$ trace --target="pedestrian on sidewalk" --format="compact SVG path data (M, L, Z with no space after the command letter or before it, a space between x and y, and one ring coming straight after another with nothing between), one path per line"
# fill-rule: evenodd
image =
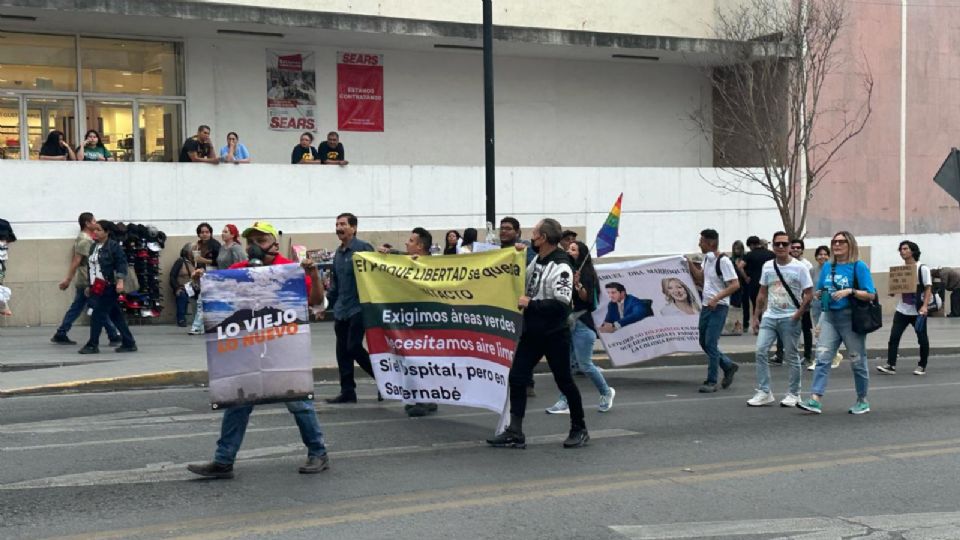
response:
M233 224L226 224L221 233L221 244L217 253L216 262L217 268L224 269L229 268L235 264L241 262L246 261L248 257L240 243L238 228Z
M600 370L594 364L592 358L594 344L598 336L592 315L598 304L599 292L599 281L589 253L589 247L579 241L573 241L568 245L567 253L573 261L573 287L573 311L567 320L571 330L571 343L570 347L571 369L574 365L590 379L599 393L599 412L608 412L612 407L616 392L608 384ZM569 406L565 395L561 394L557 402L545 411L550 414L569 414Z
M89 341L78 352L82 354L99 354L99 336L109 319L116 328L121 339L121 343L114 351L120 353L137 352L137 347L118 302L118 296L124 292L124 280L127 274L128 264L126 255L118 242L109 237L114 230L114 223L102 219L95 224L92 230L94 242L88 255L88 272L90 284L86 291L93 308L91 320Z
M877 296L868 265L860 260L858 247L855 237L847 231L840 231L832 237L833 260L824 265L816 285L822 307L820 342L818 346L817 362L809 399L798 403L798 407L806 411L818 414L822 412L822 400L829 378L832 363L841 343L845 345L849 354L856 387L857 402L847 411L852 414L863 414L870 411L867 395L869 384L869 374L866 356L866 334L854 331L852 323L851 297L861 301L873 301Z
M718 252L719 238L718 231L711 229L705 229L700 233L699 246L703 256L702 266L698 267L693 261L688 261L689 270L696 284L702 288L703 306L700 313L699 324L699 343L708 358L708 367L707 378L699 388L699 393L717 392L718 371L722 370L724 374L719 386L725 389L731 385L740 366L720 351L718 344L729 308L729 297L739 289L740 285L735 268L729 257Z
M354 361L374 379L369 353L363 347L364 328L356 280L353 270L353 253L375 251L372 245L356 237L358 222L357 217L351 213L341 213L336 220L336 233L341 242L336 251L330 277L330 289L327 293L327 300L334 317L334 329L336 337L336 355L340 380L340 393L335 397L326 399L327 404L357 403L356 386L354 375Z
M0 315L5 316L12 316L13 314L9 304L11 296L11 290L3 285L8 257L8 245L16 241L16 236L8 220L0 218Z
M187 467L190 472L201 476L222 479L234 478L233 467L253 410L254 405L244 405L225 409L221 426L221 431L213 461L202 464L191 464ZM322 431L313 402L309 399L285 402L286 407L293 414L303 442L308 450L306 462L297 470L302 474L318 473L329 468L329 462ZM242 236L247 240L250 259L260 259L265 266L295 263L279 255L278 230L268 222L258 221L244 231ZM306 257L301 264L306 273L305 279L309 306L322 305L324 301L324 290L316 265L312 259ZM249 260L232 264L231 269L249 267ZM204 271L200 269L195 274L198 278Z
M947 317L960 317L960 269L954 268L943 267L932 271L933 277L941 280L941 288L943 292L943 300L946 300L946 292L951 291L950 298L950 310Z
M193 262L189 247L185 246L181 249L180 256L171 268L169 279L169 284L175 295L176 307L176 322L178 327L186 327L186 314L190 296L187 290L187 286L191 281L194 273L196 269Z
M525 448L526 444L522 427L527 401L526 389L536 364L545 356L558 388L568 401L572 428L563 444L564 448L582 447L590 438L585 425L581 394L574 381L570 367L571 333L567 322L574 288L572 262L568 254L559 249L558 245L562 237L562 227L555 219L546 218L537 223L532 232L532 241L538 252L536 260L527 267L525 294L518 299L518 305L523 313L523 329L509 374L510 424L502 433L486 441L490 446Z
M202 222L196 227L197 242L186 244L190 247L195 267L199 269L209 270L217 268L217 261L221 247L220 243L212 237L212 226L206 222ZM202 310L202 302L199 295L197 295L195 313L194 319L191 328L188 333L192 335L200 335L204 334Z
M828 261L831 255L829 247L825 245L821 245L816 248L815 253L815 258L816 264L811 271L812 283L817 283L824 264ZM821 303L818 297L820 291L815 291L815 296L811 303L812 320L814 327L814 345L818 346L821 328L820 321L822 314ZM831 369L836 369L842 361L843 355L838 351L831 364ZM807 368L808 371L814 371L816 367L815 357Z
M791 256L792 241L784 231L777 231L772 238L775 258L764 264L759 282L760 288L751 324L752 331L757 335L756 366L757 389L755 395L746 403L750 406L762 406L775 402L771 389L768 355L770 348L778 338L783 342L785 359L789 367L789 389L780 405L784 407L795 407L800 401L800 392L802 368L797 343L802 330L802 321L811 303L813 286L808 268Z
M917 337L920 350L920 358L918 366L914 371L914 375L925 375L929 356L929 340L927 330L927 314L939 308L938 300L932 289L932 278L929 266L919 263L921 252L918 245L914 242L905 240L899 244L899 254L907 266L918 265L918 283L917 292L902 294L895 311L888 345L886 365L876 366L879 372L890 375L895 375L899 344L903 333L907 326L913 326Z
M80 231L74 242L73 253L67 276L59 284L60 291L67 290L75 278L74 298L66 312L62 321L50 341L56 344L67 345L77 345L67 336L77 318L92 304L85 290L90 286L88 263L88 257L94 242L91 232L98 222L91 212L84 212L79 215L78 220ZM120 346L122 341L117 328L108 317L103 323L111 346Z

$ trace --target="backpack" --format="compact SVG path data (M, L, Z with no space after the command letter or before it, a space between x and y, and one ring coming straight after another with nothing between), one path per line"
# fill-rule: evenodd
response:
M931 299L927 307L928 309L928 313L933 313L942 308L942 301L941 299L932 287L932 283L925 285L922 280L922 267L925 265L918 265L918 279L917 292L914 299L915 305L918 310L922 307L925 293L925 289L927 285L931 286Z
M716 259L715 264L715 270L716 274L721 281L723 286L726 287L726 280L724 280L721 270L721 260L726 257L728 257L725 253L720 253ZM736 271L736 267L734 264L735 274L735 279L738 284L742 286L739 281L739 275Z

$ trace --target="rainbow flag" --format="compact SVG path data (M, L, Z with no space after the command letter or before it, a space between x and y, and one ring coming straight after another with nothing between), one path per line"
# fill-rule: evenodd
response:
M598 233L595 244L597 252L597 258L614 251L619 227L621 211L621 206L623 193L621 193L609 214L605 222Z

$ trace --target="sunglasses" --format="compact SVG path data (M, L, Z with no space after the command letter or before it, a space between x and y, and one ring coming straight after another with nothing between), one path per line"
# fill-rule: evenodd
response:
M773 242L773 246L776 247L789 247L791 243L787 242Z
M848 242L848 240L844 239L834 239L833 241L832 239L832 244L837 245L847 244Z

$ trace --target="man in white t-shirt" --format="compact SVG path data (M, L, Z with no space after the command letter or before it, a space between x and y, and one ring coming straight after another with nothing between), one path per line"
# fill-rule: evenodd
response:
M929 353L929 342L926 324L926 318L930 310L934 310L937 305L937 300L934 296L932 289L932 278L929 266L919 263L921 252L917 244L910 241L902 241L899 246L899 253L905 265L919 265L919 275L918 292L922 290L922 298L917 298L917 293L903 293L895 311L888 346L888 360L886 365L876 367L879 372L890 375L895 375L897 358L900 339L906 327L912 325L916 332L920 349L920 358L918 366L913 373L920 376L925 375Z
M778 339L782 340L785 359L789 367L789 391L780 403L784 407L795 407L800 400L800 382L802 370L797 342L800 336L803 316L809 308L812 297L813 284L808 268L790 255L791 240L785 232L779 231L772 236L775 258L765 263L762 270L756 308L750 326L757 335L756 366L757 389L755 395L746 403L751 406L762 406L772 403L775 399L771 391L768 352L772 344Z
M696 284L702 288L703 308L700 313L699 326L699 339L701 347L708 358L708 369L707 378L698 390L702 393L717 392L718 371L722 369L724 374L719 386L725 389L731 385L739 366L719 350L718 342L725 323L730 304L729 297L738 290L740 286L736 271L730 258L718 252L719 236L716 230L706 229L701 231L699 246L704 255L702 268L698 268L692 261L688 261L689 270Z

